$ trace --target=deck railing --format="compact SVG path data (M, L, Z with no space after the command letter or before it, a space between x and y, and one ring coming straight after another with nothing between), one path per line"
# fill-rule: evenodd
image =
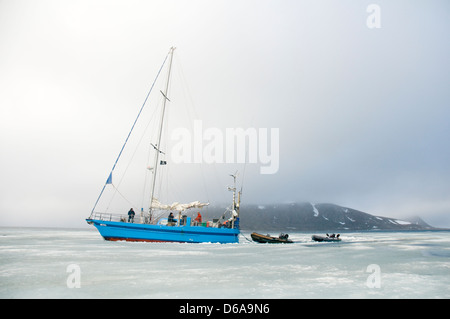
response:
M128 214L117 214L107 213L95 212L91 215L91 219L106 221L128 222ZM186 221L191 226L217 227L229 227L232 225L223 226L220 224L219 219L213 219L213 221L209 221L200 223L194 222L190 217L183 221L181 221L182 225L186 225ZM143 217L141 222L141 216L136 215L134 218L133 223L137 224L146 223ZM234 228L239 228L239 217L234 222ZM157 224L161 217L159 217L151 221L150 224ZM163 225L167 225L167 219L162 217L162 221L164 221ZM177 219L175 219L175 223L172 225L177 225Z
M91 216L92 219L107 221L124 221L124 222L128 221L128 216L125 214L118 214L106 213L94 212ZM136 216L135 217L135 223L136 221L136 220L139 221L139 216L137 219Z

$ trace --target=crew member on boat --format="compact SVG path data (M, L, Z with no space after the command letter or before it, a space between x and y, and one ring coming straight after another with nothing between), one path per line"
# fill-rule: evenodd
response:
M174 221L175 223L174 218L174 216L172 212L171 211L168 217L168 224L169 226L173 225Z
M199 211L197 215L197 217L193 220L198 224L200 224L202 221L202 217Z
M128 213L128 222L132 221L131 222L132 224L134 221L135 212L134 212L133 208L131 208Z

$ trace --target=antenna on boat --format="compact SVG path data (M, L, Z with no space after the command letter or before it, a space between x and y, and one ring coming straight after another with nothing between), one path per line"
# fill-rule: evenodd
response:
M229 174L229 176L233 177L233 187L228 187L229 192L230 191L233 191L233 204L234 202L236 187L236 183L237 171L233 174Z
M235 220L239 217L239 213L240 199L241 191L238 192L238 200L236 203L236 180L238 172L237 171L233 174L230 174L231 177L233 177L233 187L228 187L229 192L230 191L233 191L233 195L232 214L232 228L234 228Z

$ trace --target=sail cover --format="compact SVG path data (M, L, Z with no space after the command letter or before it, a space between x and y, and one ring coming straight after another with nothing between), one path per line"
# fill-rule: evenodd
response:
M155 197L152 202L152 208L156 209L165 210L182 211L193 208L201 208L205 206L209 205L209 203L201 203L198 201L190 202L192 203L183 204L176 202L175 202L171 204L161 204Z

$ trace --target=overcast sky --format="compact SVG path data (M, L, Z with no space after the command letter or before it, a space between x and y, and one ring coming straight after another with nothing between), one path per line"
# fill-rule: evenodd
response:
M243 203L263 204L295 201L330 202L376 215L395 217L418 215L434 226L450 227L450 41L450 3L446 0L401 1L205 0L118 1L20 0L0 0L0 225L83 227L140 107L170 47L176 45L174 67L181 66L175 75L185 80L189 89L186 97L194 111L189 119L200 120L204 129L216 128L223 132L228 128L279 128L279 170L274 174L260 174L260 163L238 164L173 164L177 185L186 199L224 203L231 198L225 187L232 183L228 174L239 169L243 192ZM369 28L373 12L367 8L374 3L379 10L379 28ZM177 127L191 128L179 111L170 114Z

